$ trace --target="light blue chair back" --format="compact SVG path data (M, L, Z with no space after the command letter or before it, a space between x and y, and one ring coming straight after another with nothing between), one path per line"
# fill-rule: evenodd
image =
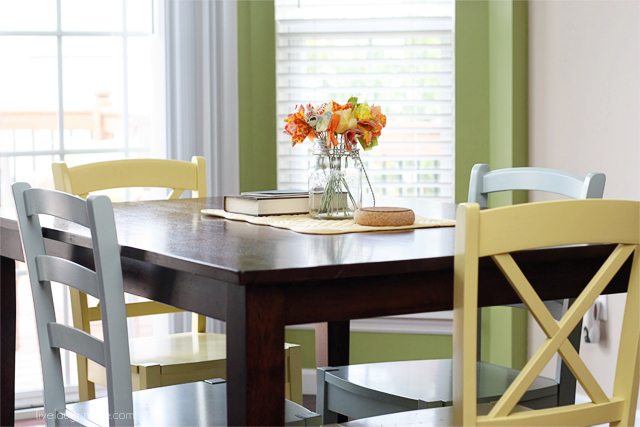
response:
M583 177L576 176L560 170L544 168L524 167L499 169L491 171L488 164L476 164L472 169L470 179L468 201L478 203L482 209L487 207L489 193L516 190L525 190L551 192L575 199L596 198L602 198L606 179L605 174L601 173L590 173Z
M66 408L60 353L60 349L65 349L82 355L106 367L109 420L111 426L133 425L133 410L129 352L121 264L113 211L110 200L105 196L90 196L86 201L78 197L56 191L32 188L27 183L17 183L12 186L17 211L20 234L32 289L41 357L44 386L45 419L48 426L59 424L62 419L80 420ZM66 259L46 254L39 215L49 215L82 225L90 230L95 264L94 271ZM58 282L91 295L100 300L103 323L104 341L81 330L57 322L54 307L50 282Z

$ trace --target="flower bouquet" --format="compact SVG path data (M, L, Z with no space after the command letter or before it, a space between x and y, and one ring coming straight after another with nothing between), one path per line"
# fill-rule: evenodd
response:
M291 136L293 146L301 143L308 139L314 142L314 159L309 175L309 190L310 212L316 218L350 218L361 204L362 194L361 178L363 173L373 196L373 190L359 155L359 146L366 151L376 146L382 129L386 124L386 119L379 106L370 106L366 103L358 103L357 97L351 97L348 102L342 105L332 101L316 106L310 105L297 107L296 111L285 118L284 132Z

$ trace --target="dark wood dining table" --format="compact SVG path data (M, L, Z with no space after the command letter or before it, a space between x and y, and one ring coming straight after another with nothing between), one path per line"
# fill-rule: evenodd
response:
M221 208L222 198L207 198L166 201L114 203L126 292L138 295L226 321L227 341L227 397L229 425L282 425L284 417L284 356L283 345L285 325L317 323L318 365L347 365L349 358L349 319L446 310L452 307L454 227L332 235L310 235L202 215L201 208ZM15 262L24 259L13 211L9 208L0 212L0 425L13 425L14 408L16 301ZM515 258L543 298L554 299L576 296L612 249L609 245L553 248L524 252ZM43 222L48 252L65 255L90 266L92 262L88 232L82 228L53 219ZM479 304L485 306L518 302L517 297L491 260L487 259L480 266ZM453 204L425 204L423 213L434 218L453 216ZM608 293L625 292L629 268L624 268L607 288Z

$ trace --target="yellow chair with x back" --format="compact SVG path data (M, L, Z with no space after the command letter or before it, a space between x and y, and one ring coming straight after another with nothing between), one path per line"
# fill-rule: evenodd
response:
M453 407L419 410L361 419L343 424L350 427L413 425L500 426L584 426L608 423L612 426L633 426L638 398L640 367L640 201L591 200L566 200L525 204L481 211L477 203L462 204L458 209L456 228L454 275ZM477 362L476 358L479 262L484 256L492 259L541 327L547 337L495 404L477 405ZM611 253L588 282L574 303L559 321L555 320L513 257L513 253L534 249L577 244L614 244ZM569 341L568 336L585 313L618 273L630 266L630 270L613 389L609 395L604 391ZM592 402L571 404L551 408L527 410L517 403L555 353L559 352ZM567 274L575 273L575 267L570 267Z
M130 339L133 390L138 390L214 378L226 378L226 338L224 334L205 332L205 317L194 314L192 332ZM191 191L192 197L206 197L206 163L204 157L194 156L191 162L160 159L128 159L93 163L70 167L64 162L56 162L52 165L55 189L84 197L95 191L136 187L153 187L171 189L168 199L177 199L186 191ZM285 397L297 403L302 403L301 350L298 345L285 343ZM95 384L106 384L105 371L103 367L78 355L78 371L80 400L95 398ZM100 307L89 307L86 294L71 289L72 312L74 326L89 332L91 322L100 321ZM127 303L126 308L128 317L180 312L177 308L151 301Z

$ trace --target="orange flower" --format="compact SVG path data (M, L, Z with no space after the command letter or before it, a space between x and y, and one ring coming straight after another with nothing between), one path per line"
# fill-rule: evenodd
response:
M332 147L336 147L339 143L336 137L336 133L335 131L338 126L340 122L340 116L336 114L332 114L331 120L327 129L327 134L329 138L329 142L331 143Z
M338 111L349 109L350 109L354 106L349 102L348 102L342 105L339 104L334 101L330 101L332 102L332 110L334 113Z
M345 141L346 142L345 147L347 151L352 151L354 147L358 144L357 136L362 134L362 131L359 129L350 129L346 131L345 131L344 135Z
M374 119L375 120L380 123L382 127L386 127L386 117L385 115L381 113L381 107L379 106L372 106L371 109L371 114Z
M292 141L292 145L298 144L303 142L305 138L309 137L311 139L315 138L315 133L310 125L305 121L305 110L303 106L300 106L298 111L289 115L285 120L286 124L284 128L284 132L291 136Z
M363 148L367 150L377 145L377 137L380 136L384 124L377 122L374 120L367 120L358 122L358 127L361 131L361 136L359 139Z
M368 132L370 132L375 136L379 136L383 127L383 125L373 120L367 120L365 121L359 121L358 123L358 127Z

